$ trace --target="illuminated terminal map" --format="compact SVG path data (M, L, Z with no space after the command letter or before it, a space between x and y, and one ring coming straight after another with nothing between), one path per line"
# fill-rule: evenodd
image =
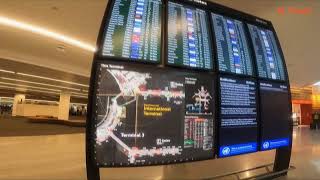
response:
M126 66L119 64L101 64L98 70L99 74L99 78L96 93L96 153L97 161L100 165L109 166L122 166L139 165L162 164L213 158L214 128L214 87L212 77L204 74L197 74L182 72L174 72L156 68L140 68L138 72L134 65Z

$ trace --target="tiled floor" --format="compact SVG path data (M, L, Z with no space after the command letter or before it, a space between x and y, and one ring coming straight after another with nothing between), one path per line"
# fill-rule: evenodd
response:
M56 130L60 126L39 124L33 126L33 130L36 135L32 137L29 132L27 135L19 135L19 132L14 132L18 136L7 135L9 136L2 135L0 138L0 180L86 180L84 140L84 134L75 132L67 134ZM133 179L137 180L150 179L197 179L222 174L226 172L235 171L253 167L273 162L274 155L274 151L269 151L229 158L207 161L175 165L138 168L101 169L101 179L112 180ZM311 131L307 127L303 128L296 128L294 134L294 145L292 157L292 163L297 169L289 172L288 177L283 177L278 179L320 179L320 131ZM10 122L3 122L13 120L9 118L3 119L0 118L0 126L5 125L10 126ZM44 128L55 133L40 135L39 131ZM11 131L15 131L14 127L7 127ZM243 176L249 176L251 173L244 173ZM227 177L226 179L230 179L233 177Z

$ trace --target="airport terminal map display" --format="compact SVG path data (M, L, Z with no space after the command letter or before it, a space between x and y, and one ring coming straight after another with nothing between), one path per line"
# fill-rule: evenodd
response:
M241 21L225 17L221 15L212 13L211 14L213 21L213 26L216 40L217 54L219 66L219 71L234 73L238 74L253 75L252 60L251 53L248 46L248 42L244 28L244 24Z
M208 18L206 13L204 10L198 9L193 7L171 2L169 0L168 9L168 43L167 48L168 52L167 63L171 65L180 66L184 66L193 68L206 69L210 70L213 68L211 44L209 33L208 22Z
M258 145L258 135L257 114L256 91L256 83L252 80L244 79L240 79L232 77L220 77L220 112L219 135L219 157L223 157L253 152L257 151Z
M276 42L276 40L273 32L267 29L248 24L249 29L251 36L255 53L258 72L259 77L264 78L279 80L286 80L285 76L284 67L284 63L282 58L280 54L280 50Z
M162 4L161 0L114 0L111 9L111 14L106 29L102 51L102 56L110 56L124 58L128 58L132 60L140 60L150 62L160 62L161 46L161 14Z
M288 86L284 84L274 83L265 81L260 83L260 89L261 103L260 108L262 129L261 132L261 150L268 150L277 148L285 146L288 146L291 140L291 134L290 134L292 126L291 112L290 107L291 105L289 101L289 93Z
M152 67L145 65L138 65L121 63L113 64L110 63L106 64L100 64L98 68L98 76L95 94L95 107L96 111L95 120L96 127L95 146L97 163L101 166L126 166L160 164L164 164L196 160L209 159L214 157L214 111L215 107L214 96L215 91L213 79L211 75L178 71L170 71L160 68Z

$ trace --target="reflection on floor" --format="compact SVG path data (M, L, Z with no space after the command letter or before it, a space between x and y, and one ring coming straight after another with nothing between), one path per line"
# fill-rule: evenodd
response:
M86 180L84 141L85 137L83 133L75 133L77 128L65 127L58 125L33 124L31 128L23 130L35 132L34 136L30 136L32 132L21 134L15 133L20 136L14 136L14 132L9 136L0 136L0 180ZM133 180L154 179L171 179L175 180L182 179L197 179L222 174L226 172L245 169L273 162L274 155L274 151L269 151L229 158L207 161L176 165L139 168L101 169L101 179L112 180L135 179ZM288 177L278 179L319 179L320 175L320 131L311 131L307 128L296 128L294 135L294 146L292 163L297 169L289 172ZM0 119L0 126L7 126L1 127L1 131L18 131L26 125L23 119L10 118ZM44 131L51 129L60 129L51 134ZM67 133L65 128L69 129L74 133ZM2 123L5 121L16 121L13 123ZM243 176L250 176L250 173L244 173Z

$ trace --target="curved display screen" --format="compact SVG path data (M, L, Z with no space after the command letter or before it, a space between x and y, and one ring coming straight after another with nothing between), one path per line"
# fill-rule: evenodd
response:
M227 77L220 77L220 112L219 135L219 157L224 157L254 152L258 150L258 130L256 90L256 82L250 79L244 79L225 76Z
M250 49L248 45L248 40L245 32L244 25L241 21L230 18L217 14L211 13L215 35L217 51L217 55L219 67L219 70L223 72L235 73L236 74L253 75L252 57Z
M208 18L206 13L204 10L176 3L169 2L168 7L168 41L167 48L168 52L167 59L167 63L170 65L187 67L191 68L211 70L213 69L213 62L212 57L211 42L209 34Z
M183 72L168 71L158 68L143 67L139 66L139 71L135 66L119 64L102 64L98 67L99 77L96 92L96 111L95 120L96 128L96 143L95 147L97 163L101 166L125 166L159 164L165 164L214 158L213 146L214 142L214 92L214 83L211 76L204 74L198 74Z
M264 81L260 83L260 89L261 103L260 107L262 128L261 135L261 150L268 150L286 146L289 146L291 139L291 134L290 134L292 126L291 112L290 107L288 85Z
M162 4L161 0L114 0L112 4L111 13L108 23L105 30L104 41L102 49L102 55L129 59L135 61L141 61L158 63L160 62L161 48L161 20Z
M256 58L256 61L258 72L259 77L277 80L286 80L284 68L283 60L280 54L280 50L276 42L276 40L274 34L271 30L266 29L252 25L248 24L249 30L250 32Z
M211 2L184 0L180 1L174 0L165 1L157 0L111 0L106 11L105 22L103 22L98 42L98 50L95 54L90 85L87 131L87 164L99 167L127 167L170 164L219 158L290 146L292 130L290 116L291 104L289 82L285 82L287 73L281 49L271 23L258 18ZM166 24L167 32L161 24Z

